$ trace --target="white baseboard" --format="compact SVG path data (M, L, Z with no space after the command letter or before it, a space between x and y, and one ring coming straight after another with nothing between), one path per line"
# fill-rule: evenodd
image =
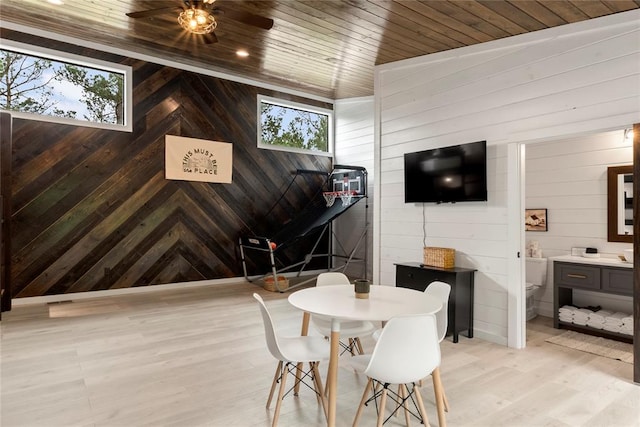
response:
M490 332L479 330L475 327L473 333L475 339L477 338L486 341L494 343L500 345L506 346L508 345L507 341L507 337L503 337ZM459 336L459 340L468 339L465 335L461 334Z
M181 289L229 284L244 283L248 283L244 277L229 278L195 281L173 283L143 286L130 288L114 289L72 293L32 297L16 298L12 299L12 306L16 307L21 306L39 304L57 303L74 300L136 294ZM316 275L327 270L318 270L316 271L307 271L302 273L301 276L311 276ZM287 277L294 277L298 273L282 273Z

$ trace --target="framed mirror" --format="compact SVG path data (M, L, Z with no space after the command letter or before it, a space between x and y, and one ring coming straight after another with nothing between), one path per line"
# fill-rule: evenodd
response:
M633 243L633 165L621 166L609 167L607 172L608 218L608 242L620 242Z

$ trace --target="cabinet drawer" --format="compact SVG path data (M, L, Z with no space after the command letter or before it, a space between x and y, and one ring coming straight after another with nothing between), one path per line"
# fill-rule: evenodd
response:
M420 291L424 291L428 285L432 280L430 272L420 270L422 269L402 266L396 266L396 286L408 288Z
M585 266L574 264L557 263L555 266L555 282L562 285L580 288L597 290L600 289L600 268L596 267Z
M629 269L614 269L602 268L602 289L614 293L626 295L633 295L633 270Z

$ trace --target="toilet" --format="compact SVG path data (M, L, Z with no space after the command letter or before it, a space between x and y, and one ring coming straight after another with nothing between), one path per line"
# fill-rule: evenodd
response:
M537 311L535 304L535 295L539 292L537 291L546 285L547 277L547 258L538 258L526 257L526 317L527 321L536 317Z

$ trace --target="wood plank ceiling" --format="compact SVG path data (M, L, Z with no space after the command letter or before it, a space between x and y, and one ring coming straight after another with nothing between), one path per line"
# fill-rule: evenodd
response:
M60 6L41 0L1 0L0 11L4 26L17 24L126 50L134 53L150 55L295 90L330 99L337 99L373 95L373 66L475 44L639 8L640 0L440 0L436 1L342 0L269 0L251 1L217 0L216 7L261 15L275 20L272 30L258 29L233 20L221 14L217 16L218 26L215 32L219 42L214 44L203 44L199 38L184 31L176 22L177 12L171 11L150 18L130 19L125 13L163 7L182 6L183 0L63 0ZM240 49L248 50L249 57L239 58L235 52Z

